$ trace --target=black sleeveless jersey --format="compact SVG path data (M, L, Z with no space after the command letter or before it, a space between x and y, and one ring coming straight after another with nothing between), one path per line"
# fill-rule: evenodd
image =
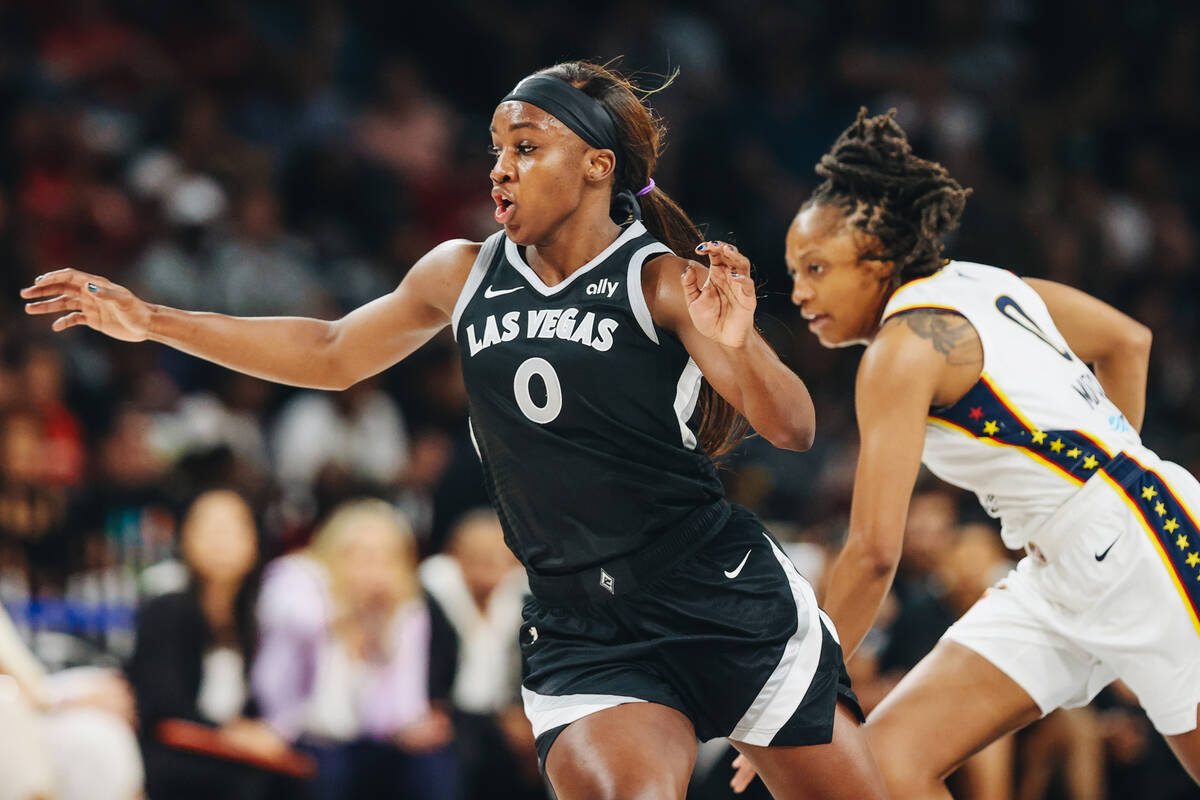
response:
M633 552L723 500L723 490L712 463L698 443L692 420L700 389L702 373L673 333L655 326L642 292L641 267L649 259L670 251L635 220L609 247L558 285L546 286L527 264L521 249L499 232L485 241L454 310L452 325L460 350L470 412L471 432L483 466L486 487L501 520L509 546L531 572L548 576L577 572Z

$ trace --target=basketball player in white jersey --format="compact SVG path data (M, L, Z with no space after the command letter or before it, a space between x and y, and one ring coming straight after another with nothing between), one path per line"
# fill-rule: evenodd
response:
M855 388L861 443L847 543L831 572L824 607L835 623L846 653L852 654L871 626L896 572L911 491L922 462L943 480L976 493L987 512L1001 520L1004 543L1028 555L956 623L871 715L866 728L893 798L949 798L942 780L971 754L1057 708L1085 705L1114 678L1124 680L1194 780L1200 781L1200 617L1200 484L1180 466L1163 461L1140 443L1151 332L1110 306L1062 284L1021 278L1003 269L942 259L942 235L956 224L967 194L939 165L916 157L891 114L868 119L864 110L816 168L823 181L787 233L786 253L795 302L824 346L866 345ZM745 766L734 779L735 788L749 783Z

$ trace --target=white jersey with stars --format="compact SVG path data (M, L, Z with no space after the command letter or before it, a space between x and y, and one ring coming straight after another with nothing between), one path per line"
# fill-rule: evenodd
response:
M1013 549L1022 547L1035 526L1065 502L1088 478L1120 451L1154 460L1120 410L1107 397L1091 370L1071 351L1037 292L1012 272L978 264L953 261L933 275L906 283L897 289L884 310L884 320L923 309L947 311L964 317L975 329L983 346L983 369L978 383L951 407L930 409L922 462L939 478L977 494L987 513L1001 520L1004 543Z

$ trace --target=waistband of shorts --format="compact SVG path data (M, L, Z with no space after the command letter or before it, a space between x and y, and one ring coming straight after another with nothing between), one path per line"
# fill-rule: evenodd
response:
M579 572L563 575L539 575L529 572L528 576L531 593L537 600L553 605L583 605L622 597L651 581L685 558L698 550L718 533L730 518L731 505L723 499L710 505L699 508L689 514L684 521L665 532L640 550Z
M1107 474L1119 485L1127 489L1135 487L1139 485L1147 471L1147 468L1123 451L1118 453L1100 468Z
M1075 532L1080 506L1085 507L1094 502L1090 497L1092 492L1099 491L1104 482L1098 474L1094 474L1056 510L1041 522L1025 544L1025 552L1038 563L1045 564L1055 561L1065 545L1071 534ZM1126 490L1140 485L1147 470L1141 463L1122 451L1098 465L1097 473L1102 471L1115 483Z

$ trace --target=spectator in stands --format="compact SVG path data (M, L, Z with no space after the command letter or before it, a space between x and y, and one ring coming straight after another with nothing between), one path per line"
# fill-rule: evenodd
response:
M528 593L524 572L504 541L499 519L492 509L480 509L468 513L457 522L450 535L447 554L429 557L420 568L422 584L444 611L457 638L458 664L451 695L455 711L456 742L464 800L531 800L546 796L539 777L532 729L520 706L520 662L517 644L522 618L522 607Z
M83 668L49 676L26 646L6 613L0 606L0 779L0 800L137 800L142 794L142 766L131 724L134 720L133 699L125 682L110 672Z
M456 769L451 747L453 732L449 715L431 700L431 675L438 674L431 608L425 600L416 574L415 547L409 525L390 505L378 500L357 500L337 508L316 534L303 554L284 557L269 567L259 605L262 643L253 674L256 696L271 726L316 756L320 771L311 786L313 800L407 796L436 800L456 797Z
M137 697L149 795L154 799L205 800L216 797L250 800L267 797L271 775L245 762L275 762L285 756L289 746L274 730L258 719L250 696L248 674L256 649L257 630L253 613L257 587L258 535L251 509L237 493L220 489L200 495L188 510L181 529L180 550L190 578L186 589L147 600L138 613L136 648L128 670ZM163 741L171 739L163 723L183 721L215 727L231 759L183 751Z

